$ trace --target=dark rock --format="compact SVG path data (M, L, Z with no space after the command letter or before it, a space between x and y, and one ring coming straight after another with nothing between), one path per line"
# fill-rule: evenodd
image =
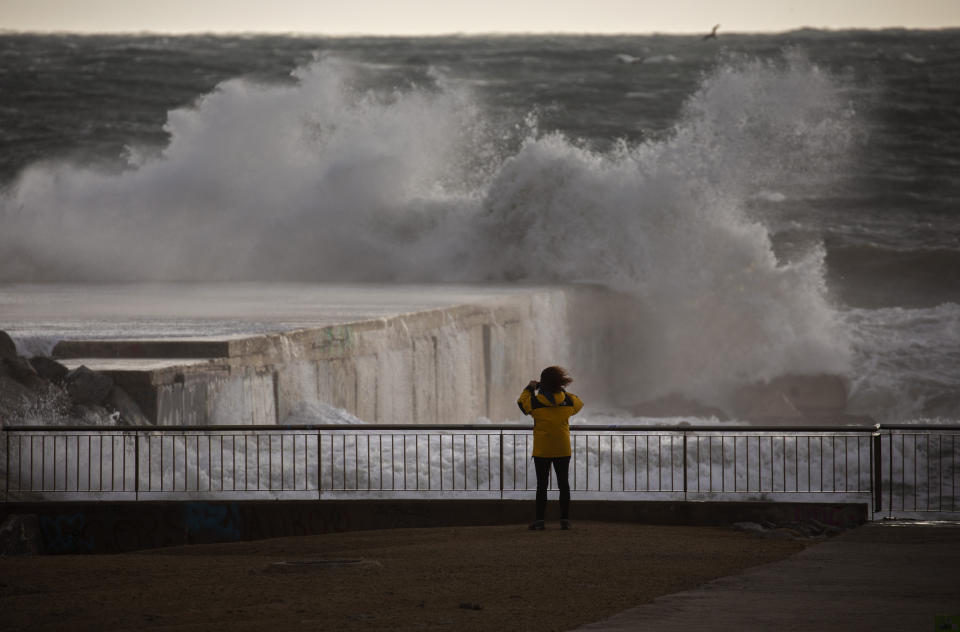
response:
M72 404L66 392L61 388L43 380L40 387L32 390L9 377L0 377L0 420L12 424L45 425L69 423L68 412Z
M820 532L830 536L837 535L843 532L843 529L839 527L825 524L815 519L810 519L810 524L820 531Z
M804 523L797 527L797 530L806 537L812 538L822 536L824 532L820 529L808 523Z
M24 386L9 376L0 375L0 420L4 425L17 422L21 420L25 408L29 405L33 398L33 393Z
M76 404L100 406L105 401L114 385L112 379L105 375L93 371L82 365L68 373L64 381L67 391Z
M18 356L16 346L11 337L4 331L0 330L0 359L16 359Z
M792 521L776 524L766 520L761 524L750 522L740 522L732 525L732 529L746 532L758 537L769 539L820 540L844 532L841 528L825 524L814 519L801 522Z
M46 387L47 381L40 377L30 363L25 358L17 357L12 359L8 358L0 359L0 373L11 377L29 389L36 390Z
M18 380L23 376L29 374L36 374L35 370L21 357L13 358L0 358L0 375L11 377Z
M112 413L102 406L86 404L76 404L69 410L69 415L75 424L82 425L90 425L95 426L114 425L120 414Z
M41 356L30 357L29 362L38 375L56 384L62 383L69 372L68 368L52 358Z
M0 555L11 556L37 555L42 552L42 540L38 517L32 514L24 515L13 514L8 516L0 527Z
M141 426L152 425L134 400L119 386L114 386L111 390L106 400L106 406L119 413L118 424L131 425Z
M763 531L760 535L765 539L788 540L800 539L803 538L802 534L796 530L784 528L775 528L775 529Z

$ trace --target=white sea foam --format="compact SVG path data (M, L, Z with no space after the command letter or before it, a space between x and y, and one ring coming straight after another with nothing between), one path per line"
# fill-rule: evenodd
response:
M926 423L957 423L960 400L956 390L957 368L960 363L960 305L946 303L936 307L919 309L889 308L873 310L853 309L842 314L853 336L854 364L851 398L851 406L855 411L873 414L882 422L891 423L917 422Z
M671 54L667 54L663 55L656 55L644 58L641 63L648 64L676 63L681 60L676 56Z
M54 348L61 338L55 335L34 335L32 336L18 336L13 339L15 343L18 355L27 357L40 356L52 356Z
M325 424L348 425L364 424L365 422L347 411L319 401L304 401L298 403L282 423L286 425L309 424Z
M436 86L384 93L361 89L363 73L385 72L325 57L296 71L293 85L259 85L243 80L228 81L190 107L170 112L166 128L172 138L158 159L144 159L120 174L99 173L71 165L36 165L26 170L1 205L0 280L235 279L430 281L528 280L533 281L598 280L635 294L645 307L636 316L638 349L626 356L639 399L677 390L714 400L732 384L793 372L846 371L850 364L849 343L826 297L822 250L816 248L788 262L776 259L763 219L747 215L748 199L764 190L788 189L828 176L848 151L852 118L833 79L796 54L780 62L728 60L705 78L667 139L595 153L562 136L528 128L497 130L467 90L435 76ZM524 135L519 151L504 154L503 136Z
M762 191L754 195L755 199L762 200L768 202L780 203L787 200L787 196L781 192L773 191Z

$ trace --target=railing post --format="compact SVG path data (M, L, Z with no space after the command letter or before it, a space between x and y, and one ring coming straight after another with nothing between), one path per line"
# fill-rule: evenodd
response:
M4 432L6 438L5 442L4 465L4 503L8 502L9 495L10 479L10 432Z
M683 430L683 487L684 501L687 501L688 490L687 471L688 471L687 464L688 466L687 457L687 432Z
M888 453L889 467L889 478L890 498L887 504L887 508L888 514L892 517L894 493L894 471L893 466L894 444L894 438L892 430L888 430L887 434L890 444ZM902 492L902 505L901 510L905 510L905 501L904 492ZM901 471L901 484L903 484L903 480L905 473ZM906 447L902 445L902 453Z
M872 436L871 459L873 466L872 488L874 507L874 513L882 511L883 505L882 501L883 491L882 468L882 438L878 429Z
M503 439L504 435L502 429L499 432L499 477L500 499L503 500L504 489L503 476L503 458L504 453L503 444Z
M323 478L322 457L321 433L318 429L317 434L317 455L318 477L317 500L320 501L322 497L322 488ZM380 483L382 489L382 480ZM382 460L382 455L380 457Z
M139 500L140 482L140 432L138 431L134 433L135 443L135 456L134 460L135 466L135 500Z

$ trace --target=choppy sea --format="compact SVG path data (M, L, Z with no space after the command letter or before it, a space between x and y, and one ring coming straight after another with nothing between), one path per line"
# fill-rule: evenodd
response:
M851 410L885 421L960 419L960 31L828 31L805 30L773 35L724 34L715 41L686 36L505 36L414 38L329 38L305 36L100 36L0 34L0 284L172 281L279 281L517 283L600 282L637 295L647 307L640 322L651 343L636 359L637 375L651 395L676 391L707 398L719 384L757 380L789 372L840 372L851 379Z

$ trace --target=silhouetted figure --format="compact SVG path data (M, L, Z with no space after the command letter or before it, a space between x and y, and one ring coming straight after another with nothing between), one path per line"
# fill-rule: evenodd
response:
M522 412L533 417L534 421L533 437L534 441L532 454L535 464L537 480L536 507L536 520L530 526L530 530L545 530L545 512L550 469L552 465L557 478L557 484L560 492L561 528L567 530L571 528L569 518L570 490L568 477L571 452L569 418L581 410L584 404L577 396L566 392L565 388L572 380L561 366L551 366L542 371L539 382L531 380L518 399L518 404Z
M718 25L715 25L710 33L702 37L702 41L705 41L709 39L716 39L717 37L717 29L719 28L720 24L716 24Z

